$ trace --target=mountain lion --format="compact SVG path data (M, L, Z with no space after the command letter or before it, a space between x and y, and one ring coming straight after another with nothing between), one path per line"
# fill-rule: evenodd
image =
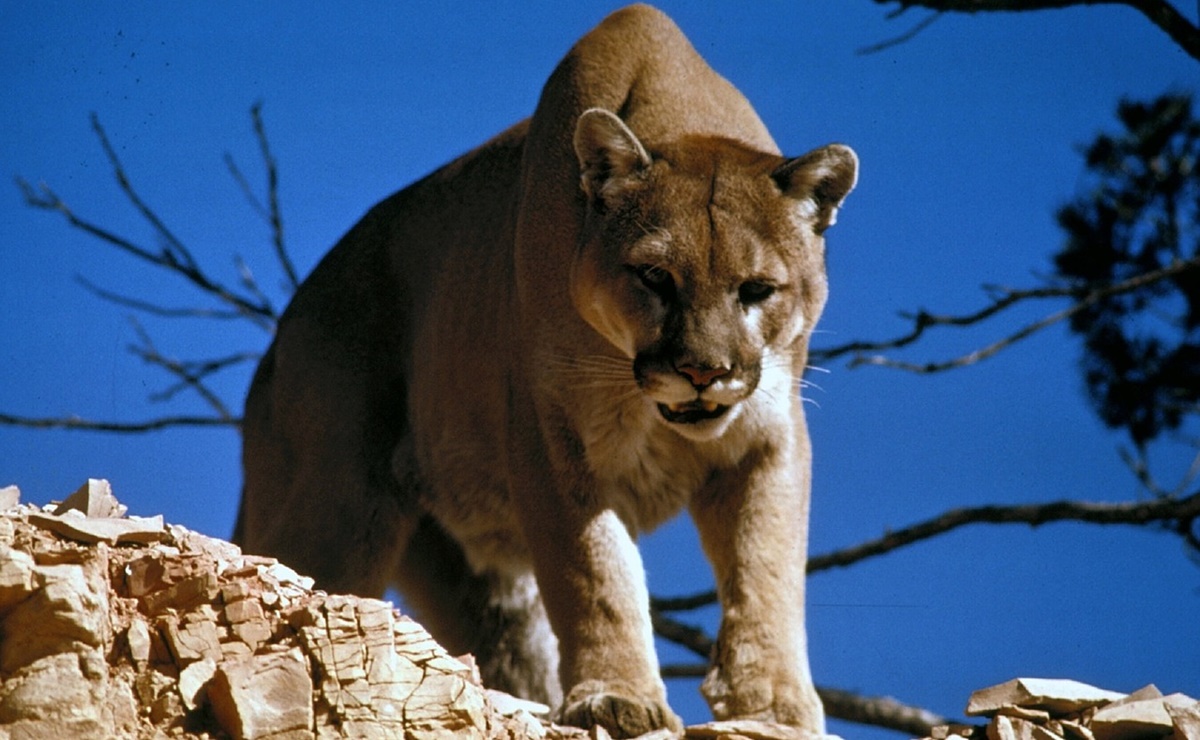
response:
M474 653L488 685L555 705L559 721L628 736L681 724L667 703L653 645L647 590L635 538L688 507L714 571L723 617L703 691L717 719L767 719L820 735L825 719L809 673L803 613L811 452L798 391L812 331L827 297L822 237L857 178L857 158L846 146L830 145L795 159L784 159L748 101L704 62L671 20L649 6L635 6L614 13L575 45L550 76L533 116L377 205L330 251L296 293L249 389L244 424L245 487L236 536L248 551L277 556L330 590L376 595L393 585L448 650Z

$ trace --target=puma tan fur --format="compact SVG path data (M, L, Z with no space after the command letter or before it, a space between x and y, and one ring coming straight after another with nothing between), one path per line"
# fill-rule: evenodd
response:
M244 425L245 490L236 534L248 551L277 556L332 590L378 595L392 585L451 651L474 652L489 685L553 704L561 721L627 736L681 724L668 705L653 646L647 591L635 537L688 507L714 571L723 617L703 691L717 719L770 719L819 735L825 719L809 673L803 614L811 452L799 392L810 335L826 300L823 234L857 177L856 155L837 144L786 160L743 95L708 67L673 23L652 7L634 6L613 14L577 43L550 76L533 117L380 203L343 237L298 290L249 389Z

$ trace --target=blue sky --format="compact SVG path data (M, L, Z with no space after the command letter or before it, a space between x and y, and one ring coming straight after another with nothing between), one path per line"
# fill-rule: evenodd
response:
M256 185L262 178L247 110L260 99L279 168L287 241L303 274L371 204L533 111L540 85L569 44L619 4L597 2L421 7L389 3L222 6L128 2L119 4L7 4L0 12L0 172L50 184L79 214L153 247L153 235L119 193L87 117L97 113L140 192L213 273L234 283L233 254L243 256L268 290L282 283L267 247L269 232L246 204L221 162L228 150ZM897 312L920 308L959 313L982 305L981 284L1029 285L1048 270L1061 239L1051 216L1082 185L1080 147L1112 123L1117 99L1199 89L1200 68L1138 14L1116 6L1004 15L946 16L906 44L865 56L856 50L900 34L924 16L914 10L893 21L872 1L663 4L704 56L751 99L785 151L797 154L833 140L849 143L863 160L860 184L829 235L831 295L817 344L890 337L908 328ZM972 690L1020 675L1071 677L1127 692L1153 681L1162 689L1200 695L1200 574L1173 537L1145 530L1051 525L1038 529L976 526L850 569L813 576L809 598L813 665L820 684L895 697L956 716ZM931 378L834 362L816 376L809 413L816 452L812 552L841 548L958 506L1060 499L1130 500L1140 489L1116 454L1124 439L1104 429L1087 406L1077 368L1079 344L1057 327L979 366ZM171 381L125 352L138 338L125 310L97 300L74 281L79 274L103 287L173 305L198 303L188 288L67 228L60 218L25 207L16 187L0 188L0 412L136 421L163 414L204 412L194 397L154 405L146 399ZM88 477L107 477L133 514L156 513L210 535L230 534L240 486L237 434L229 430L173 430L138 436L0 428L0 485L16 483L33 502L63 497ZM679 595L708 587L708 573L686 522L674 522L643 543L653 592ZM267 334L231 323L143 320L162 352L194 359L265 347ZM904 357L947 358L1016 328L1012 324L930 339ZM692 682L672 684L671 701L691 722L707 716ZM1152 459L1167 482L1191 460L1181 448L1164 447ZM249 370L215 384L229 403L239 407ZM896 736L835 725L854 739ZM692 615L711 626L715 611Z

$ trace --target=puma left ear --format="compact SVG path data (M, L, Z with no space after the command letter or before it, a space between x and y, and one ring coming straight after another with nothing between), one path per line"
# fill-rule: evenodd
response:
M577 122L573 142L580 168L582 189L593 202L604 202L620 194L622 188L630 184L633 178L650 165L651 159L638 139L619 117L607 110L593 108L584 112Z
M785 163L772 173L772 177L786 196L802 202L811 212L814 223L814 231L820 233L836 222L837 211L846 196L856 185L858 170L858 159L852 148L839 144L831 144Z

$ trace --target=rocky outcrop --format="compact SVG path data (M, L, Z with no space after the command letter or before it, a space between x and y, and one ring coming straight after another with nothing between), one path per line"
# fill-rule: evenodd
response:
M1019 678L978 691L971 695L966 711L969 716L989 717L988 725L979 727L964 725L938 727L929 740L952 740L959 738L998 740L1200 740L1200 701L1181 694L1163 695L1153 684L1127 695L1064 679Z
M383 601L313 591L311 581L272 559L243 554L236 546L152 519L128 518L103 481L91 481L61 504L45 508L19 504L16 488L0 489L0 691L0 738L214 736L275 739L356 737L581 738L588 734L542 721L546 708L483 689L470 657L452 658L417 624Z

